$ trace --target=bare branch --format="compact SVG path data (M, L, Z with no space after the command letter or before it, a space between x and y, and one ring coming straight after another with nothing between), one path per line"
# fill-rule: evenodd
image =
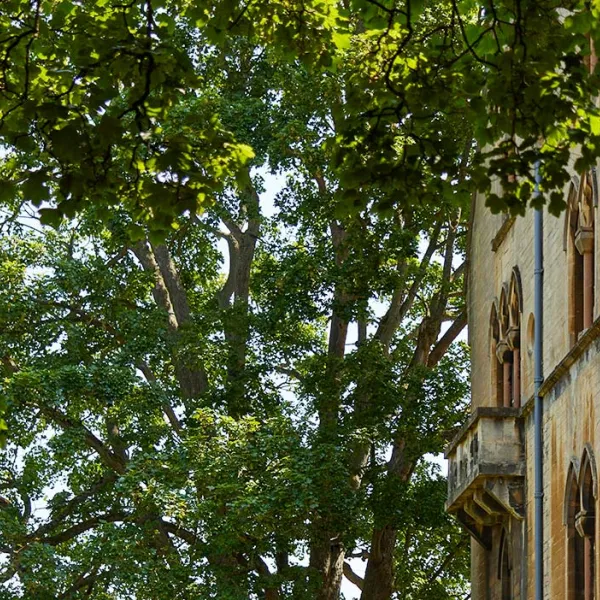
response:
M364 579L354 572L352 568L349 563L345 561L343 565L343 573L346 578L347 579L361 590L363 590L364 586Z

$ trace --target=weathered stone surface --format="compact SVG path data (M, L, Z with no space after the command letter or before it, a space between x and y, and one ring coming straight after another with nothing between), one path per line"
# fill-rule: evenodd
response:
M503 600L499 563L502 547L510 554L510 587L513 600L534 600L534 511L533 432L533 296L534 292L533 211L515 219L490 214L482 197L474 202L469 275L469 338L472 356L472 417L445 451L449 462L449 485L447 507L472 534L472 600ZM596 574L594 597L600 599L600 527L594 513L598 501L597 480L593 480L594 507L579 510L568 527L568 473L579 475L585 453L594 463L600 448L600 374L600 259L598 209L592 210L593 225L582 226L572 209L557 218L545 213L543 220L544 259L543 402L543 471L544 599L572 600L575 574L569 552L570 536L592 535L596 550L591 572ZM520 323L517 331L510 325L503 334L497 326L498 344L492 344L491 308L498 307L516 268L520 278ZM579 324L581 307L574 291L577 264L582 250L593 253L593 323L584 330ZM502 375L501 362L506 355L505 344L511 352L518 348L521 361L518 408L501 406L507 401L499 397ZM565 197L577 198L578 179L574 173L574 185L565 187Z
M522 516L522 501L513 504L514 489L522 486L525 469L523 457L523 443L518 409L501 407L481 407L476 409L471 418L447 449L446 454L449 462L447 511L456 513L460 508L479 526L489 526L499 523L504 517L513 516L518 518Z

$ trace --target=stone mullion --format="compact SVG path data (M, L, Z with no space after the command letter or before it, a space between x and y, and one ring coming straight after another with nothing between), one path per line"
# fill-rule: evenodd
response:
M595 595L594 592L594 571L595 567L594 562L594 545L595 525L595 516L586 510L582 510L575 516L575 527L579 535L583 540L583 600L594 600Z
M593 253L590 251L586 251L583 255L583 329L585 330L592 326L593 320L594 290L594 284Z
M512 398L511 389L511 383L512 363L505 359L503 363L503 407L510 407Z
M512 405L515 407L520 407L520 397L521 393L520 386L520 351L518 347L513 350L513 362L512 366L513 370L512 385Z
M589 534L584 537L584 600L594 600L594 588L593 590L594 582L593 571L594 567L593 562L593 543L592 538Z

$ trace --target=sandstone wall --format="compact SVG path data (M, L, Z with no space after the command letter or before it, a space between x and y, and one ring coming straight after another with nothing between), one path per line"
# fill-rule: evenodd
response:
M600 429L600 327L597 321L598 334L590 329L586 339L574 340L569 319L570 294L569 265L572 258L566 226L567 213L558 218L544 213L544 376L554 373L556 381L546 384L544 403L544 521L545 597L549 599L567 599L566 527L563 521L567 474L572 460L578 462L587 444L600 457ZM481 197L475 201L471 238L471 258L469 276L469 338L472 354L472 407L497 405L495 384L492 380L493 361L490 331L490 316L493 303L499 300L503 284L509 284L514 267L519 269L522 284L521 345L521 404L524 408L526 480L525 485L525 521L512 520L506 526L510 534L512 550L513 599L533 599L534 568L533 557L533 414L531 401L534 389L533 374L533 302L534 284L533 211L508 222L504 215L490 215ZM472 600L503 600L498 577L498 549L501 526L494 531L492 551L486 551L476 542L472 541ZM596 260L594 319L598 320L600 304L600 260ZM556 369L565 357L573 356L573 346L584 347L559 374ZM595 573L600 574L600 552L596 551ZM596 576L596 598L600 597L600 576ZM595 256L600 257L599 238L596 234ZM597 210L593 211L598 232Z

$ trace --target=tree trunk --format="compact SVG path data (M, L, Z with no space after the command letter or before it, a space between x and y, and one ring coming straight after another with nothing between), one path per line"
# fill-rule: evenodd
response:
M371 555L368 561L364 579L363 590L361 596L361 600L390 600L394 586L394 580L393 559L396 540L396 529L388 525L383 528L374 530L372 539L371 550Z
M318 590L315 597L316 600L339 600L341 584L343 575L344 559L345 557L343 547L338 543L333 540L324 539L323 541L318 542L311 548L310 567L320 575L318 582Z

